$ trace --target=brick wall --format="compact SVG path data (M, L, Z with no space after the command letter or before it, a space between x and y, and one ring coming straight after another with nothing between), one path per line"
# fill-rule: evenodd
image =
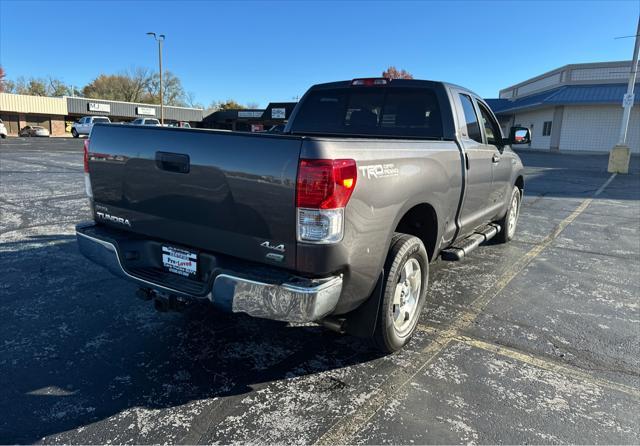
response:
M64 136L66 132L65 131L65 122L64 117L61 116L51 117L51 135L54 136Z

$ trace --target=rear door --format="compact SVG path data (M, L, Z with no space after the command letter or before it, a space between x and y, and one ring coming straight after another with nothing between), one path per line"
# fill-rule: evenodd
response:
M490 204L493 208L493 212L498 212L505 202L510 191L512 167L512 158L508 156L503 156L502 135L500 127L490 110L488 106L478 99L477 103L480 110L483 130L485 135L485 143L488 149L493 153L492 158L492 183L490 199Z
M95 203L96 221L149 237L165 240L176 245L231 255L249 260L291 267L295 266L296 223L295 188L299 155L302 138L278 135L258 135L150 126L106 126L98 124L93 129L90 145L90 173Z
M78 132L84 134L88 134L90 130L90 124L91 118L87 117L81 119L79 127Z
M458 132L465 154L465 158L467 172L464 198L460 214L461 235L466 235L482 224L488 222L490 218L490 198L492 187L492 167L494 151L484 143L480 122L480 115L474 99L466 92L453 89L453 100L456 105L456 109L459 125Z

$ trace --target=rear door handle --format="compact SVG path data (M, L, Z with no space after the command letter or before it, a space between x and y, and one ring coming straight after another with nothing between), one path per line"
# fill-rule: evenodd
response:
M188 173L190 170L190 160L188 155L182 154L157 151L155 159L156 165L159 169L176 173Z
M492 158L492 162L495 163L499 163L499 162L501 158L498 154L494 154Z

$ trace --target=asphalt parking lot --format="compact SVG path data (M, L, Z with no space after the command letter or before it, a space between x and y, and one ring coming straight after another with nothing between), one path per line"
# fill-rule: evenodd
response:
M638 444L640 435L640 159L633 157L631 175L606 174L606 155L567 155L521 152L526 169L526 193L516 237L510 244L483 246L462 262L437 262L433 265L429 302L422 315L417 336L403 352L381 358L361 341L337 335L313 325L297 326L218 313L202 307L185 313L156 313L151 304L134 298L135 287L81 258L75 245L74 224L89 217L83 182L82 141L63 139L29 140L14 138L0 141L0 399L0 443L338 443L609 443Z

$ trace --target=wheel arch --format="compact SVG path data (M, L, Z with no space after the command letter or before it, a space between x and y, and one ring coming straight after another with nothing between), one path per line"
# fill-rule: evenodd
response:
M521 174L517 176L517 177L514 184L520 191L521 196L523 195L524 187L524 178Z
M411 235L418 237L423 243L426 249L431 262L434 258L435 254L437 254L439 234L439 224L438 215L436 209L429 203L424 202L417 204L406 210L399 220L394 231Z

